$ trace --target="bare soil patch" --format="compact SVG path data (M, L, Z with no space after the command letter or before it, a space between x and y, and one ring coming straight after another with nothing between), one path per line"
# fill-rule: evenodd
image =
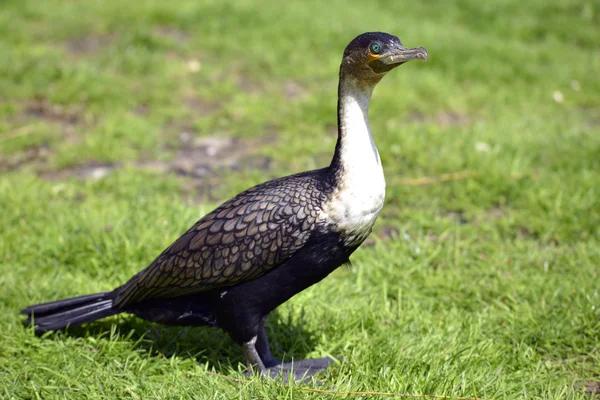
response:
M187 42L189 39L189 33L175 27L163 25L157 26L153 29L153 34L157 36L175 41L181 43Z
M308 89L303 86L299 83L295 81L288 81L283 84L282 89L282 93L285 97L287 99L291 101L298 101L302 99L307 96L309 92ZM337 134L337 129L336 132Z
M14 104L21 110L7 120L16 127L3 136L3 140L11 140L44 132L45 135L59 136L62 142L78 143L81 139L78 133L82 126L93 122L84 121L81 107L76 107L53 104L42 98L38 98ZM5 155L0 154L0 172L19 168L29 165L36 167L44 164L51 152L51 142L43 139L21 151L13 154Z
M75 177L83 179L100 179L106 176L119 166L118 164L89 162L88 164L80 166L55 170L42 170L38 172L38 176L50 180L63 180Z
M11 122L16 125L20 125L20 129L26 129L31 126L36 122L43 122L58 127L61 134L62 139L74 142L78 142L79 138L76 132L78 125L89 124L91 121L84 121L82 107L66 106L50 103L47 99L41 98L30 100L21 105L22 109L21 112L11 118Z
M178 143L164 149L175 154L171 160L167 161L151 159L119 163L104 163L93 160L83 165L54 170L47 167L49 158L52 152L51 143L42 142L17 153L8 155L0 155L0 172L28 167L42 178L52 180L62 180L74 178L86 180L102 179L116 170L127 166L162 174L174 174L184 178L184 193L194 193L194 197L213 198L212 189L220 183L223 173L230 171L253 170L267 170L272 168L272 162L270 158L258 155L258 150L263 146L272 144L276 138L274 133L262 138L253 139L212 136L197 137L197 130L183 122L175 122L164 128L178 132ZM81 108L52 104L45 99L34 99L20 105L21 111L11 118L11 122L18 126L15 131L15 136L35 134L37 124L41 122L58 135L62 141L78 142L80 138L78 132L91 122L86 121ZM184 98L184 104L197 115L209 115L221 108L220 104L208 102L197 96L191 95ZM141 103L132 111L140 115L147 115L151 111L147 105Z
M52 180L63 180L73 178L88 180L102 179L117 170L126 166L159 174L173 174L184 178L183 187L184 195L194 200L205 199L214 200L218 198L214 195L215 187L221 182L222 174L227 171L256 170L268 170L272 168L272 159L255 154L261 146L270 144L274 140L271 136L265 139L255 140L211 136L192 139L190 133L182 132L180 139L182 145L177 149L173 159L168 161L154 160L145 160L137 162L118 164L90 162L84 165L56 170L41 170L37 173L42 178Z
M73 108L69 108L59 105L51 104L44 98L32 100L31 102L27 103L22 114L22 118L29 120L31 119L44 120L48 122L58 122L66 124L75 124L80 120L79 111Z
M272 169L272 160L267 157L260 156L256 154L259 148L272 142L273 138L269 137L258 140L210 136L192 140L190 133L184 132L180 136L181 143L188 143L178 149L172 161L167 162L154 160L137 163L135 167L159 173L175 174L184 178L183 189L184 196L192 201L207 200L217 200L216 188L222 181L222 175L228 171L254 170L252 169L267 170Z
M585 382L578 383L574 386L578 390L584 389L583 390L585 394L590 396L590 398L595 399L596 399L600 398L600 381L583 381Z
M263 91L263 87L261 83L255 80L249 76L245 74L240 73L236 73L236 83L239 88L243 91L250 94L258 94Z
M67 41L65 47L70 54L78 56L85 56L92 55L97 52L105 49L111 46L116 40L116 35L112 34L92 34L90 35L74 38Z
M463 210L452 210L454 211L450 211L446 212L444 216L449 219L451 219L458 223L458 224L463 225L469 223L469 220L467 219Z
M199 117L208 116L218 111L222 108L222 104L215 102L211 102L195 94L188 94L183 97L183 104L192 112Z
M234 170L247 169L269 169L271 165L270 159L253 155L260 145L268 144L268 139L255 142L238 138L216 137L212 136L204 137L191 141L189 133L184 132L180 136L180 140L185 143L192 142L178 149L173 160L168 162L154 160L138 162L137 167L157 172L169 172L188 177L199 179L204 178L216 171L224 169Z
M28 148L24 151L18 152L18 153L6 156L0 154L0 172L4 171L8 171L21 168L27 165L37 165L46 162L50 153L47 145L36 145Z

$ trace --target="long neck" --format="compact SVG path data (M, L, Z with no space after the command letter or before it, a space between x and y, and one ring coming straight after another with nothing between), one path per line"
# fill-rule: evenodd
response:
M368 109L374 86L361 85L356 80L340 75L340 81L338 89L338 137L334 156L330 167L338 178L358 168L363 169L365 172L372 169L381 170L379 155L372 137L368 119Z

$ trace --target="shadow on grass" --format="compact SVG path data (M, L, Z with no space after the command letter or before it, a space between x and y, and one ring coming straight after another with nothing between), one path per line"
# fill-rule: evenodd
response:
M110 341L130 341L133 348L143 351L146 357L165 357L194 358L200 363L222 374L232 370L245 370L245 361L241 348L222 329L203 326L198 327L180 326L168 326L146 321L129 314L122 314L80 326L70 327L60 333L68 337L79 338L93 337ZM307 329L303 314L298 318L283 318L275 311L270 314L266 326L267 336L274 356L285 361L305 359L310 352L314 350L318 342L315 332ZM57 337L46 337L45 340L61 340Z

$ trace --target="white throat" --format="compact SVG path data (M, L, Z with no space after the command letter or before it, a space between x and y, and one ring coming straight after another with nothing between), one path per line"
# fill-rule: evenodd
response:
M341 141L341 161L345 171L370 169L375 168L381 170L380 158L372 136L368 120L368 109L373 90L373 87L361 88L353 82L344 82L340 90L339 106Z
M382 207L385 194L385 181L379 155L371 134L368 119L368 109L373 89L372 87L362 87L353 80L342 80L339 92L339 120L340 140L337 158L340 168L339 184L326 210L329 220L343 236L348 244L354 244L362 242L369 234Z

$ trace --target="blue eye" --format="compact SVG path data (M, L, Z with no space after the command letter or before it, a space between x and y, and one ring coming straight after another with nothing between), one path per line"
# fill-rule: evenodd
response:
M381 44L377 42L372 42L369 48L371 53L374 54L379 54L381 50Z

